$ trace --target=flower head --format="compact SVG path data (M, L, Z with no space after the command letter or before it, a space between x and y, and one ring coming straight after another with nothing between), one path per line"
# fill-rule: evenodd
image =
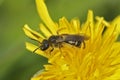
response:
M95 17L96 21L95 22L92 10L89 10L86 22L80 25L80 21L76 18L69 21L64 17L60 18L58 23L54 22L50 17L48 11L44 2L44 0L36 0L36 1L38 12L40 16L44 23L44 24L41 23L39 27L40 27L40 31L44 34L44 36L41 34L29 28L26 24L23 29L26 35L32 39L37 41L41 43L44 39L48 40L50 36L54 35L58 35L60 36L64 34L71 35L81 35L88 39L87 40L83 40L84 42L85 43L81 43L81 47L78 47L74 45L76 44L71 45L71 44L65 42L61 43L62 45L61 47L57 47L53 46L52 48L50 45L48 49L44 51L39 48L39 46L37 46L31 43L26 42L26 48L32 52L36 49L35 53L39 54L47 58L48 58L48 62L49 64L44 65L45 69L41 71L34 76L33 75L32 80L81 80L118 80L120 79L119 74L120 76L120 51L119 46L120 48L120 42L118 41L117 41L120 31L120 15L111 22L109 22L105 21L103 17ZM52 52L51 49L54 48Z

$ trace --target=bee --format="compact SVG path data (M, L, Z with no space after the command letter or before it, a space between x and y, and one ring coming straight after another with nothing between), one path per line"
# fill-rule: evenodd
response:
M47 50L49 47L52 47L52 50L50 51L51 53L54 49L55 48L57 47L60 48L62 47L62 43L66 43L72 45L76 47L79 47L80 49L82 42L83 44L83 48L85 48L85 40L88 40L88 37L82 35L72 34L63 34L59 35L53 35L48 38L49 39L45 39L39 44L41 45L32 52L34 52L38 49L42 50L43 51Z

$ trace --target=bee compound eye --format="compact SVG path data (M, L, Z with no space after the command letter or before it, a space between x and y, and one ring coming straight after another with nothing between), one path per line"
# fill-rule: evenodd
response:
M43 51L49 48L49 44L46 43L46 44L40 46L40 49Z
M43 46L40 46L40 49L43 51L47 49Z

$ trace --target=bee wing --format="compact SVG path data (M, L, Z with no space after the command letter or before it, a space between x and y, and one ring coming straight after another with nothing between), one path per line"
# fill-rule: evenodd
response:
M56 43L59 43L64 42L64 39L62 38L58 38L56 41Z
M77 34L85 39L83 40L89 40L90 37L84 33L79 33L81 34Z

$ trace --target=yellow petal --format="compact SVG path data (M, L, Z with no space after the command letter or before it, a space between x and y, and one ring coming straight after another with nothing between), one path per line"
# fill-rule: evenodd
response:
M47 38L51 36L52 35L46 27L42 24L40 24L40 27L39 27L42 32Z
M73 34L75 34L75 31L73 30L74 28L75 27L71 26L70 22L64 17L62 17L59 21L60 27L66 28L68 31L68 33ZM64 28L64 30L65 30L65 29ZM65 31L65 33L66 33L66 32Z
M89 23L90 33L91 37L91 41L93 41L94 35L94 25L93 14L92 10L89 10L88 12L87 21L88 25Z
M87 21L85 22L86 23L81 25L81 29L82 33L86 33L84 34L90 36L91 43L92 41L93 43L94 35L95 35L94 32L94 27L95 29L94 25L93 14L92 10L89 10L88 13L87 17Z
M72 30L74 30L75 34L79 34L80 32L80 21L77 19L72 19L71 22Z
M112 21L111 26L115 26L116 28L116 32L119 32L120 35L120 16L119 16L117 17Z
M27 25L24 25L23 29L26 35L30 38L37 41L41 42L44 38L42 34L40 34L37 32L29 28L30 27L26 24Z
M54 23L49 15L47 8L44 2L44 0L36 0L37 9L40 17L46 25L50 31L54 34L56 34L56 33L58 26L57 27L56 23Z
M69 31L68 27L65 22L65 17L63 17L59 19L59 29L56 31L60 34L69 34Z

